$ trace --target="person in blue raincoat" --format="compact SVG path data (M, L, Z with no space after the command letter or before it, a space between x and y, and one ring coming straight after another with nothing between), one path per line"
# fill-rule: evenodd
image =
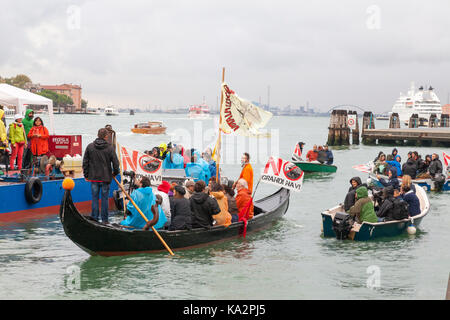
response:
M203 159L202 158L200 154L197 150L192 151L194 152L191 151L191 162L186 164L185 172L187 177L192 177L194 180L196 182L200 180L205 181L203 182L208 183L211 176L209 168L209 164Z
M161 229L167 221L167 219L164 214L160 205L162 200L161 198L158 200L150 186L150 181L148 177L142 177L140 181L140 187L132 192L131 197L136 204L145 215L149 221L153 220L154 213L158 213L159 218L157 222L153 227L156 229ZM127 205L127 210L128 214L127 218L119 223L122 225L132 227L138 229L147 229L150 227L143 218L131 202L130 200Z
M164 170L165 169L184 169L184 159L182 155L181 154L181 147L180 147L176 145L172 148L168 148L167 151L166 157L165 157L162 165Z
M210 147L206 148L203 154L203 158L208 164L208 168L210 173L210 177L216 177L216 163L212 158L212 151Z

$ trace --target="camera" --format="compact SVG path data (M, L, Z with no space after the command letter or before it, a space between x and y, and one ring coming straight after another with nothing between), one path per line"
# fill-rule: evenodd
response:
M135 176L135 172L133 171L124 171L123 174L124 176L128 176L133 179Z

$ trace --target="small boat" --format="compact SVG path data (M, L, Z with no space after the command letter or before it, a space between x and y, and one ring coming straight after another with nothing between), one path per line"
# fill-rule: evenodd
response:
M423 188L427 191L450 191L450 177L448 177L440 184L430 178L420 179L413 179L412 182L418 185ZM371 173L369 175L370 180L375 186L379 187L383 187L383 186L378 180L375 174ZM381 175L380 176L387 180L388 178L387 176Z
M134 133L145 134L165 134L167 128L164 126L163 122L159 121L148 121L150 122L135 124L134 127L130 130Z
M112 108L105 108L104 113L106 114L104 115L111 116L118 116L119 114L119 113L116 109Z
M93 115L101 115L101 111L99 109L95 108L87 108L86 110L86 114Z
M210 115L210 110L208 105L205 103L198 105L193 105L189 107L189 118L192 119L209 119Z
M397 236L405 232L407 228L411 225L418 227L423 219L427 214L429 212L430 206L429 200L424 189L416 185L416 194L420 200L421 213L413 217L407 219L373 223L363 222L362 224L354 223L353 228L350 230L354 233L353 240L360 241L364 241L382 237L390 237ZM337 206L323 212L322 211L323 237L336 237L336 233L333 229L333 221L337 213L345 212L342 204Z
M337 171L337 167L334 165L321 164L320 162L297 161L296 161L292 162L297 165L300 169L306 173L317 172L329 173L333 173Z
M151 253L162 252L166 250L153 231L148 231L122 228L118 225L110 224L102 224L80 214L72 201L71 191L65 190L60 209L60 219L66 234L77 246L91 255L110 256L126 255L142 253ZM210 228L198 228L190 230L181 230L175 231L159 230L158 233L172 250L187 249L206 245L238 237L243 233L244 222L235 222L227 227L221 226L214 226ZM270 227L286 213L289 205L289 190L282 188L273 194L254 202L255 212L254 218L248 221L247 233L258 231Z

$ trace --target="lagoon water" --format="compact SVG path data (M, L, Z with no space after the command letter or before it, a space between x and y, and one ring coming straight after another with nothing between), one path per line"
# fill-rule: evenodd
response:
M352 169L352 165L362 164L374 158L380 150L390 154L392 147L358 145L332 149L338 170L335 174L305 178L302 191L291 195L289 209L283 219L267 230L240 238L201 248L179 251L172 257L165 253L106 258L89 256L66 237L57 215L13 223L0 222L0 299L444 299L450 268L450 193L430 193L431 210L424 219L417 234L366 242L339 241L331 238L321 238L321 212L343 201L351 177L359 175L364 181L368 175ZM163 142L173 141L202 148L214 142L215 120L193 121L182 115L136 113L133 117L125 113L115 117L80 115L55 115L56 134L82 134L84 147L95 138L97 130L108 123L112 125L120 143L143 151ZM223 150L225 163L222 167L224 174L234 180L240 173L239 163L242 152L250 150L255 175L255 185L268 156L273 154L289 160L297 142L304 141L306 151L314 144L324 144L327 138L329 118L309 117L279 117L272 118L268 126L272 139L225 139ZM166 136L134 135L130 130L133 124L148 120L163 120L168 128ZM418 147L399 147L399 152L404 160L409 150L417 150L422 156L436 152L441 155L444 148ZM257 198L268 194L276 188L261 183L256 194ZM386 127L387 121L376 121L376 127Z

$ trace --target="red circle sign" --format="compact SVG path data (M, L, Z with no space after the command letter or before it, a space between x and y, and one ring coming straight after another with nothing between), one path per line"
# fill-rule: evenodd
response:
M147 155L142 155L139 159L138 163L139 163L140 168L144 171L150 174L154 173L160 169L162 162L162 161Z
M292 163L286 162L283 167L283 172L286 177L287 178L292 181L298 181L303 175L303 171L296 165Z
M353 118L349 118L351 119L348 119L348 124L349 126L353 126L355 124L355 120Z

